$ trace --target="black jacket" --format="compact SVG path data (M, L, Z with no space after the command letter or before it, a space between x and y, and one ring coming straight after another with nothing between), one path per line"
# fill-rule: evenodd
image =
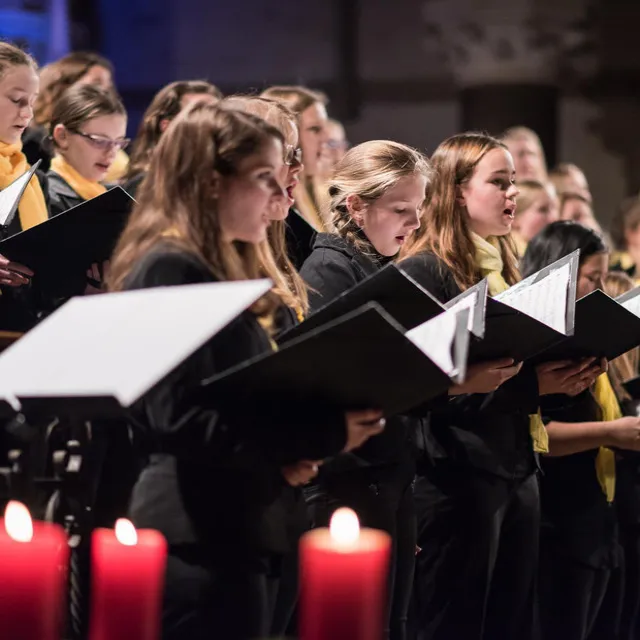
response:
M296 269L299 270L310 255L312 251L314 241L317 234L315 230L294 208L290 208L286 219L285 234L286 247L288 256Z
M376 272L391 259L374 256L369 257L359 252L344 238L333 234L319 233L316 238L312 252L300 272L310 289L309 293L310 311L316 311L342 293ZM386 427L383 433L369 440L354 453L341 456L321 470L321 476L329 471L351 470L360 466L381 465L392 463L405 463L413 460L415 453L412 436L413 427L413 419L397 416L388 420Z
M469 394L461 396L452 396L431 411L427 429L423 431L419 440L423 463L432 467L444 464L451 464L480 469L505 478L523 478L534 472L536 465L529 428L529 415L537 412L539 402L537 378L534 370L524 367L519 374L491 394ZM400 262L398 266L442 302L447 302L461 293L450 270L433 254L425 253Z
M37 285L37 281L17 288L11 287L0 287L2 294L0 298L0 329L23 332L33 327L44 309L49 308L49 304L44 302ZM47 176L38 169L36 174L44 196L46 205L50 216L50 208L48 182ZM6 231L6 238L19 233L23 230L20 221L19 213L17 212Z
M156 528L164 534L170 545L185 545L196 548L199 561L233 562L271 552L288 551L287 524L279 498L285 485L279 467L301 459L320 459L334 454L344 447L346 435L343 422L318 410L304 413L294 405L261 411L262 407L246 408L225 398L226 411L219 411L220 402L216 398L198 399L194 397L202 380L271 349L269 340L252 313L247 311L233 321L155 387L136 408L137 423L143 428L151 455L150 463L142 473L133 491L131 514L136 526ZM214 280L209 270L196 258L169 245L160 245L136 264L126 283L127 289L209 282ZM253 409L253 420L247 419L249 409Z
M606 497L598 481L595 467L598 448L561 457L541 457L542 473L540 480L542 519L541 534L543 543L549 545L558 553L566 555L595 568L611 568L617 566L619 559L617 532L617 515L615 507L607 503ZM554 421L572 423L598 421L602 419L600 409L591 391L587 390L574 398L555 395L542 397L542 411L545 422Z
M22 138L22 150L26 157L29 164L34 165L38 160L42 160L38 169L45 173L49 171L52 156L50 147L47 143L48 132L44 127L32 123L24 132Z

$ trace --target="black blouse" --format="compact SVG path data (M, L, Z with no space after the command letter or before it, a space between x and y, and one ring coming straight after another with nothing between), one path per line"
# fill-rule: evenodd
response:
M216 397L199 400L202 381L237 364L270 350L272 344L253 314L246 310L151 390L136 409L136 421L144 430L152 456L134 488L131 510L136 525L160 529L172 545L197 545L201 557L215 557L217 562L269 552L286 552L288 548L286 521L274 515L285 482L280 472L280 466L302 459L320 459L337 453L345 446L346 432L343 421L317 407L305 414L293 406L272 407L258 419L247 420L245 409L218 411ZM212 274L197 258L166 243L154 249L136 264L126 283L126 289L134 289L215 281ZM261 414L258 406L252 415Z
M521 372L490 394L470 394L454 396L434 407L429 416L428 429L423 432L421 440L421 449L424 464L432 467L444 464L452 464L464 467L470 466L509 479L526 477L536 470L536 462L529 427L529 415L537 412L539 399L536 373L534 369L523 367ZM400 262L398 266L442 302L447 302L461 293L450 270L433 254L425 253Z

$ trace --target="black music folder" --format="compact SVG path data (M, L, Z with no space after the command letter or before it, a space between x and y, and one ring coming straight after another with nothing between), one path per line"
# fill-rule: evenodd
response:
M63 305L0 354L0 399L19 405L27 414L103 418L125 416L127 409L272 287L270 280L252 280L151 288L100 295L75 297Z
M579 253L576 251L530 276L493 298L489 297L487 283L483 281L448 303L446 307L456 309L468 305L472 312L473 334L469 351L469 359L471 363L508 357L520 362L531 358L565 339L574 332L575 316L575 302ZM470 294L475 294L473 302L469 302Z
M390 264L342 294L318 310L301 323L281 335L277 342L283 344L359 308L370 302L376 302L405 329L412 329L442 312L444 308L437 300L409 276L394 265Z
M468 342L468 310L447 311L407 333L378 303L369 303L287 343L279 351L256 358L207 381L202 389L202 402L213 399L216 407L228 403L235 408L241 406L258 411L261 405L287 403L292 398L307 404L311 412L317 404L344 410L379 408L388 416L404 412L445 392L453 384L464 380Z
M540 355L539 359L547 361L569 358L574 359L585 357L602 357L611 360L640 345L640 318L625 305L635 301L635 296L621 303L619 298L614 300L601 290L597 290L575 302L575 330L573 335Z
M11 183L0 192L0 234L3 238L15 217L21 199L27 186L33 177L42 160L38 160L30 169Z
M102 195L82 203L36 226L12 236L0 242L0 254L29 267L35 274L34 279L48 295L68 295L67 283L81 277L93 263L101 263L109 259L128 218L132 199L121 187L115 187Z

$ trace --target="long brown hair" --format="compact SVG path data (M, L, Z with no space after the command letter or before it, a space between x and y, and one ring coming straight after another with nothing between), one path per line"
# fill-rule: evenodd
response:
M289 258L286 243L286 221L275 220L270 223L267 242L260 243L258 250L265 276L271 279L274 283L274 291L289 308L298 308L304 315L309 311L307 286ZM222 101L222 105L249 113L261 118L269 124L279 130L285 141L292 131L298 132L296 115L283 104L268 98L254 96L234 95L226 98Z
M471 179L478 164L487 153L494 149L506 149L505 144L490 136L479 133L464 133L452 136L439 145L431 159L434 176L427 188L422 226L413 236L400 257L405 258L427 251L434 253L451 271L457 284L463 291L482 280L482 274L475 261L476 250L472 239L466 210L458 201L460 187ZM516 251L510 236L497 237L503 262L503 277L510 286L519 280Z
M631 400L631 397L624 387L623 383L638 376L640 372L640 347L636 347L630 351L609 362L609 366L608 373L613 387L617 395L620 400ZM634 282L628 275L622 272L609 272L604 280L604 290L610 296L615 298L629 291L634 288Z
M370 254L372 246L362 238L360 228L348 211L347 202L348 195L356 195L366 202L374 202L403 178L417 174L430 178L431 172L426 157L416 150L403 144L385 140L375 140L360 144L350 149L336 166L328 187L329 199L329 211L327 217L331 219L336 234L345 238L361 252Z
M280 132L255 116L215 105L196 102L183 111L167 128L153 154L147 175L140 186L139 197L113 255L107 284L110 291L123 290L128 275L139 259L160 242L170 243L197 256L211 271L216 278L223 280L241 280L262 277L257 245L241 242L227 243L222 238L213 183L215 175L225 178L234 175L241 161L260 150L271 138L283 142ZM252 309L260 315L270 315L280 302L274 294L268 294Z
M206 81L197 80L193 81L179 81L171 83L160 90L154 97L144 114L133 146L126 179L131 178L147 169L151 153L157 144L162 134L162 122L173 120L180 112L182 108L182 99L185 95L194 94L210 95L218 100L222 98L222 94L218 88Z
M102 67L113 73L113 67L107 59L93 52L73 52L42 68L40 74L40 92L35 102L34 109L34 120L36 124L47 127L50 123L53 110L65 91L74 85L94 67Z

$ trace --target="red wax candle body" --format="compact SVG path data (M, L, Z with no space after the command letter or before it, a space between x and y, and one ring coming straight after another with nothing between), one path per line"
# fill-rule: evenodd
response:
M64 610L66 599L69 551L67 539L63 529L56 525L33 521L33 538L27 542L14 541L6 532L4 520L0 520L0 637L12 640L59 640L63 633L62 625L65 619Z
M300 543L300 575L301 579L300 616L300 640L381 640L387 599L387 581L391 543L390 536L384 532L365 528L360 531L359 538L350 549L342 549L332 539L328 529L316 529L304 535Z
M160 632L161 603L167 552L167 545L163 536L155 530L137 530L137 544L129 546L123 544L116 539L114 529L97 529L93 532L92 545L90 631L89 640L159 640Z

